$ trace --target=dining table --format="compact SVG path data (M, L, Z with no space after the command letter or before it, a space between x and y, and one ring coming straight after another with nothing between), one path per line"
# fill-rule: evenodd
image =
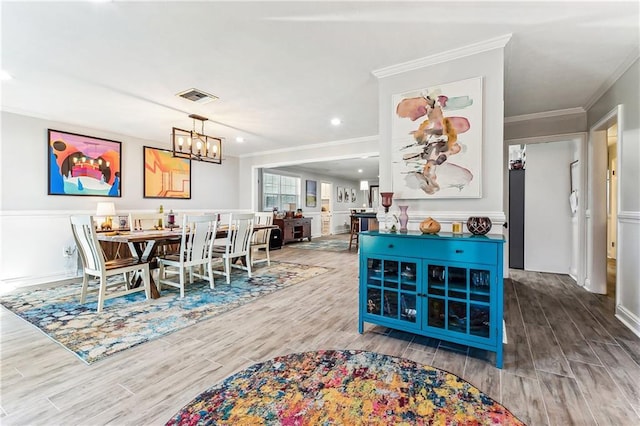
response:
M157 257L157 251L159 247L170 244L179 244L182 237L182 228L178 227L170 228L132 231L116 231L104 233L98 233L98 240L101 241L115 243L126 243L133 257L145 262L149 262L150 269L158 268ZM226 238L228 235L228 226L221 226L217 228L216 239ZM151 275L151 298L156 299L160 297L160 293ZM274 225L253 225L253 233L261 230L278 228ZM140 286L143 279L139 276L134 278L133 287Z

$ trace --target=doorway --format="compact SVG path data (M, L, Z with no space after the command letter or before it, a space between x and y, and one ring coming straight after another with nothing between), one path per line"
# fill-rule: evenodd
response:
M605 294L616 301L616 306L619 305L619 284L617 278L619 274L617 260L619 183L617 178L620 174L620 159L618 155L618 147L620 143L620 134L619 119L622 114L622 106L618 106L611 111L590 129L588 186L590 190L588 196L588 206L591 213L587 228L588 240L587 253L587 281L589 290L596 293Z
M320 191L321 197L321 236L327 236L332 235L332 209L331 196L333 193L333 187L332 183L325 182L321 182L321 187Z

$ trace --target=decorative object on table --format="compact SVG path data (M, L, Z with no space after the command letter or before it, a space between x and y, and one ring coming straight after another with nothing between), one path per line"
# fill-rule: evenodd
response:
M143 194L144 198L166 198L187 199L191 199L191 190L190 186L191 176L191 162L189 159L173 157L171 151L144 146L144 153Z
M492 223L489 217L481 217L471 216L467 221L467 228L472 234L477 235L484 235L488 233L491 229Z
M452 233L455 234L462 234L463 232L462 227L462 223L457 221L452 223Z
M382 192L380 193L381 199L381 203L384 208L385 218L385 226L384 230L388 232L389 230L390 232L389 219L389 208L391 207L394 193L392 192Z
M98 217L103 217L105 221L100 224L100 230L105 231L109 230L110 232L113 228L112 221L112 216L115 216L116 214L115 206L113 202L100 202L97 204L96 215Z
M393 115L391 119L391 158L394 188L397 198L404 199L444 198L481 198L483 123L483 80L481 76L469 79L426 87L422 89L392 95Z
M345 425L368 424L479 424L524 425L511 412L469 383L450 373L403 358L357 350L328 350L289 354L256 364L234 374L203 392L169 419L167 425L224 424L280 424L313 425L336 424Z
M118 225L119 223L118 229L121 230L129 230L128 215L121 215L119 216L118 217Z
M171 153L172 157L218 164L222 164L222 138L204 135L204 124L209 118L194 114L188 115L193 121L193 129L189 131L173 127L172 130L172 149ZM201 125L200 132L196 131L196 121L200 121Z
M96 314L97 299L90 296L85 304L78 303L82 283L76 283L40 289L24 289L0 296L0 304L27 321L72 352L88 364L95 362L137 345L163 336L231 310L271 293L302 282L332 270L328 268L300 264L272 261L270 266L263 264L254 269L252 278L248 278L245 272L232 270L230 285L220 285L211 290L207 281L198 281L191 284L184 298L180 298L179 290L175 288L163 288L161 296L152 303L146 303L144 292L105 301L102 313Z
M172 209L171 209L168 214L167 219L167 227L170 229L174 229L172 228L176 227L175 220L175 215Z
M297 209L294 215L295 218L301 218L303 217L303 213L302 209L298 208L300 209Z
M407 225L409 218L409 217L407 213L408 206L406 205L399 205L400 213L399 218L400 228L400 232L407 232Z
M121 142L50 129L48 129L48 195L71 195L121 197Z
M439 222L434 219L430 217L428 217L422 221L419 226L419 228L422 233L429 234L434 234L438 233L441 229L441 226Z
M317 182L314 180L306 180L306 194L305 203L306 207L316 207L317 203Z

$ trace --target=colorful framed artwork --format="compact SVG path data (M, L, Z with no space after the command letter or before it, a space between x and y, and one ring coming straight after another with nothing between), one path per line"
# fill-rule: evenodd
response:
M121 197L121 142L56 130L48 129L48 195L57 195L98 196L115 197Z
M470 79L444 84L437 85L392 96L393 109L392 126L392 165L394 198L403 199L447 198L481 198L483 123L482 94L483 77L476 77Z
M306 199L305 203L306 207L316 207L317 203L317 182L313 180L306 180Z
M343 187L338 186L337 189L337 202L339 203L343 202L344 191Z
M173 157L171 151L144 146L144 176L143 178L144 198L158 198L191 199L190 179L191 181L191 160L183 158Z

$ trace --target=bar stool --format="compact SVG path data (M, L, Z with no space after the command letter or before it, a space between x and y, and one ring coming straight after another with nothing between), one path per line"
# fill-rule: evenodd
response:
M358 249L359 241L360 222L359 218L355 216L352 213L351 218L350 233L349 250L351 250L353 242L354 243L355 241L355 246L356 250Z

